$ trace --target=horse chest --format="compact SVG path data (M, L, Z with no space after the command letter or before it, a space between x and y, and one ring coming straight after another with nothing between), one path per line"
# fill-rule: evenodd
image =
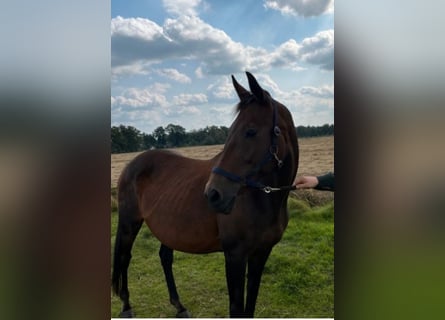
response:
M259 212L252 213L236 210L229 215L218 215L218 227L219 235L223 248L230 248L238 246L243 246L246 250L250 251L258 248L271 247L281 240L281 238L287 226L288 219L286 214L282 212L275 216L270 214L264 213L260 214Z

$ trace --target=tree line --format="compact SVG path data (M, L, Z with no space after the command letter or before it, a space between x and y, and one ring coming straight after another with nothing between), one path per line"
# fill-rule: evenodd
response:
M170 124L165 127L159 126L150 134L139 131L136 127L120 125L111 127L111 153L118 153L136 152L150 149L173 148L187 146L207 145L224 144L228 134L229 128L222 126L208 126L202 129L194 130L187 132L181 125ZM312 126L299 126L296 128L298 137L306 137L332 135L334 134L334 125L326 124L318 127Z
M298 137L308 137L327 136L334 135L334 124L328 125L330 124L325 124L321 126L299 126L296 128Z

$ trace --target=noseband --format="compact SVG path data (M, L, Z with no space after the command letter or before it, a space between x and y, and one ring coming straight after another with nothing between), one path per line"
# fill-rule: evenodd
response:
M265 164L274 159L276 160L278 169L279 169L283 166L283 162L278 156L278 145L277 140L281 133L278 123L277 106L275 102L272 102L274 111L273 114L273 124L271 132L271 145L268 151L264 156L261 162L258 163L246 176L242 177L227 171L219 167L213 167L212 170L213 173L221 175L230 180L234 182L239 183L243 186L259 189L267 193L288 190L294 190L297 188L294 186L284 186L275 188L267 186L260 182L252 180L251 177L255 175ZM255 97L252 96L248 98L248 102Z

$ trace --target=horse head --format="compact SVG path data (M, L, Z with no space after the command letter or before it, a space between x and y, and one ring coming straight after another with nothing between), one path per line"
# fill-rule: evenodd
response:
M267 185L289 184L293 181L298 163L298 147L295 127L290 113L285 106L273 99L269 93L261 88L254 76L246 71L250 92L241 86L232 75L232 81L236 92L240 100L237 106L238 114L229 131L225 145L211 173L204 192L210 207L217 212L226 214L230 213L240 192L252 189L258 192L267 192Z

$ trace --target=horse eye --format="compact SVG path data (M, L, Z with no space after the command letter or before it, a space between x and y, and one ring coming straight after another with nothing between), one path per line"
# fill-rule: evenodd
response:
M246 131L245 136L246 138L253 137L256 135L257 131L257 130L253 128L250 128Z

